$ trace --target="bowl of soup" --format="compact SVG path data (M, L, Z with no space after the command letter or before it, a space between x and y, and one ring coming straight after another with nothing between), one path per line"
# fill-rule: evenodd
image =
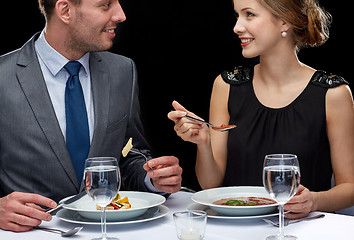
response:
M204 190L196 193L192 195L192 200L199 204L204 205L209 207L220 214L228 216L246 216L263 215L278 211L277 210L278 204L272 199L263 187L249 186L241 186L239 187L223 187Z

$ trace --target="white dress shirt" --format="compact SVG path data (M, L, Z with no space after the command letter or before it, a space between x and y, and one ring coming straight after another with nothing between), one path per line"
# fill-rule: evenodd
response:
M44 35L44 30L35 42L35 48L39 61L47 88L62 132L65 140L66 138L66 126L65 103L65 93L66 83L70 75L64 68L64 67L69 61L48 44ZM82 66L79 73L79 77L83 92L86 108L89 128L90 142L92 141L94 126L94 107L91 89L91 84L89 62L89 52L77 61L80 62Z

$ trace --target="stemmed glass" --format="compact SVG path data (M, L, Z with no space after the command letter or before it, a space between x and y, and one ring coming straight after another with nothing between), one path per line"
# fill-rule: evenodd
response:
M117 194L120 188L121 180L119 168L118 163L116 158L112 157L99 157L97 158L90 158L86 160L85 165L84 177L85 187L87 193L101 209L101 225L102 237L91 239L94 240L119 240L118 238L112 237L107 237L106 230L106 212L105 208L114 198Z
M265 188L273 199L279 204L279 235L273 235L266 238L268 240L296 240L297 237L289 235L284 235L284 206L296 193L300 183L300 170L298 160L296 155L290 154L274 154L265 156L264 164L263 169L263 184Z

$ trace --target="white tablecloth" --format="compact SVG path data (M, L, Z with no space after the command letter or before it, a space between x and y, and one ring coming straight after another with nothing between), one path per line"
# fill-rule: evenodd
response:
M177 240L172 214L173 212L183 210L192 202L190 193L180 192L171 195L164 205L168 207L171 211L165 217L150 222L107 226L107 230L108 236L113 236L118 237L122 240ZM285 232L296 236L301 240L347 240L354 240L354 217L337 214L326 213L325 217L320 219L309 221L305 221L285 227ZM261 220L233 220L211 219L209 217L206 228L205 240L262 240L269 235L278 233L278 229L265 223ZM47 240L62 239L59 234L51 233L38 230L22 233L16 233L0 230L0 240ZM100 225L84 225L83 230L70 239L89 239L100 236ZM43 222L42 226L58 228L66 230L78 226L75 224L67 223L55 217L51 222Z

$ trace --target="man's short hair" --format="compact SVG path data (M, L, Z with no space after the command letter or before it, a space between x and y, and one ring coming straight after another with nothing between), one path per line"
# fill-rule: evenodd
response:
M48 21L53 13L57 0L38 0L39 6L39 8L46 19ZM81 0L68 0L71 2L75 4L80 4L81 2Z

